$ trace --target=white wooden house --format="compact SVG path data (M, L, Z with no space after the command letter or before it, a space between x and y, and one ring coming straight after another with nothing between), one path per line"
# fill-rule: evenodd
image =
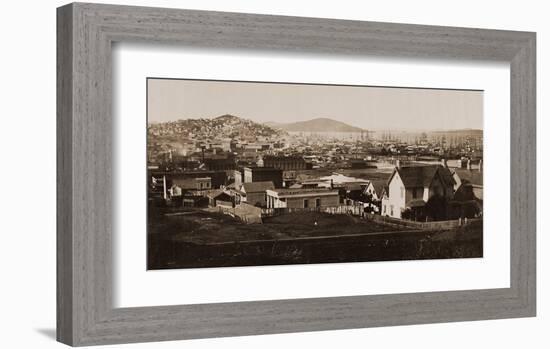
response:
M455 181L451 173L448 168L440 165L429 165L426 166L395 167L388 181L387 186L382 199L382 215L397 218L402 218L402 212L408 208L413 209L423 208L427 201L434 195L439 195L447 199L453 198Z

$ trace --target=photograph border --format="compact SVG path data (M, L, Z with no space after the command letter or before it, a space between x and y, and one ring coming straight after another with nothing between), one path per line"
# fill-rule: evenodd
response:
M57 341L75 346L312 331L536 316L536 33L525 32L280 16L79 3L73 3L57 9ZM113 128L112 43L122 41L157 43L204 48L265 50L280 53L305 52L322 55L370 55L408 58L504 61L510 63L511 181L510 287L494 289L261 301L124 308L113 308L113 208L112 195Z

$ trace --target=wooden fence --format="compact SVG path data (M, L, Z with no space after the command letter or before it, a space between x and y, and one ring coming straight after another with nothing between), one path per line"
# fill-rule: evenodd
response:
M481 218L469 218L450 220L440 221L420 222L408 220L401 219L373 214L365 213L364 216L366 219L371 220L378 223L410 228L426 230L447 230L451 229L476 222L481 220Z
M318 207L298 208L262 208L261 213L262 217L269 217L287 214L293 213L312 212L319 212L333 214L347 214L351 215L360 216L363 214L364 210L363 206L351 205L341 205L339 206Z

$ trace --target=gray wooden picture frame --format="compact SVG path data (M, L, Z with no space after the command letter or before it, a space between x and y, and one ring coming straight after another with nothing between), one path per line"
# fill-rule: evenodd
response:
M74 3L57 9L57 321L57 339L72 346L296 332L536 316L535 234L536 219L535 136L536 120L535 99L536 35L530 32L492 30L263 15ZM121 41L165 43L199 47L260 49L287 52L306 51L320 54L383 55L419 58L444 58L510 62L511 106L511 227L510 288L360 296L125 308L113 308L112 193L112 43Z

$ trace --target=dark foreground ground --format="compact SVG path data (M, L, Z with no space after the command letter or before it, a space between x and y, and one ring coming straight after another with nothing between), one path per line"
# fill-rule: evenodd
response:
M284 215L265 219L263 224L253 224L247 225L227 215L197 211L188 211L169 216L156 212L149 216L148 253L148 269L159 269L267 265L321 263L379 261L483 257L482 234L482 221L468 226L449 231L428 231L394 228L346 215L333 215L312 212Z

